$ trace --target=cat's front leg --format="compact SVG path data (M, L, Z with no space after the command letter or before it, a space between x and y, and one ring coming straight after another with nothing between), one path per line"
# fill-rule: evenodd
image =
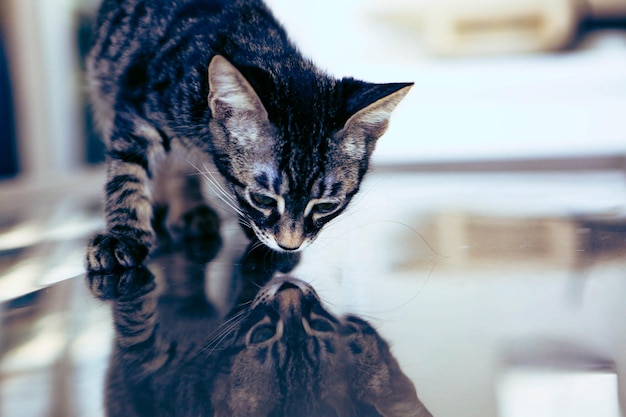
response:
M86 273L86 282L89 289L93 296L103 301L114 300L132 300L137 299L151 292L155 287L154 277L150 271L144 266L113 273Z
M133 268L141 264L148 254L154 240L154 232L151 224L153 209L148 184L151 175L148 163L148 155L150 144L147 139L134 135L111 139L108 157L107 183L105 193L106 232L96 235L91 241L88 247L86 257L87 270L91 272L102 272Z

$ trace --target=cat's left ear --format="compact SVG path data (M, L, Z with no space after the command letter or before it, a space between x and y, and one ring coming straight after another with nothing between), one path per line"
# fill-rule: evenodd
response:
M348 109L357 109L348 119L340 133L345 139L344 148L350 157L358 159L370 154L377 139L381 137L388 128L390 116L392 112L407 94L413 85L412 83L370 84L362 83L348 100Z
M248 115L253 115L256 120L266 121L268 117L267 113L260 99L252 87L242 74L224 57L218 55L212 58L208 68L208 74L210 93L209 91L208 102L214 118L225 120L227 118L240 116L244 114Z

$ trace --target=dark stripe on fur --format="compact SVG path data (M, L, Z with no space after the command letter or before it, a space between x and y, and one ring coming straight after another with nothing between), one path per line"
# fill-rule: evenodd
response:
M132 237L138 240L144 240L147 238L151 238L152 232L139 229L138 228L122 224L113 225L109 230L112 233L118 234L126 236Z
M128 184L137 184L141 182L138 178L133 175L124 174L115 176L110 180L109 180L106 186L106 191L105 189L107 195L111 195L117 192Z
M132 196L134 196L139 193L138 192L137 190L130 188L126 188L121 191L117 196L116 194L115 204L120 205L124 204L127 199Z
M335 354L336 352L334 345L331 340L325 340L324 342L326 351L331 354Z
M352 353L357 355L362 353L363 351L363 349L361 345L355 340L354 340L349 343L349 347Z
M110 158L119 160L127 163L136 164L142 167L150 179L152 175L149 168L149 163L146 154L146 150L136 146L135 146L130 149L120 150L111 150L108 154Z
M268 352L268 348L263 348L258 350L260 351L256 352L256 356L255 356L259 363L264 364L266 363L267 359Z
M160 129L157 128L157 131L161 138L162 144L162 145L166 152L169 152L171 149L171 141L169 137Z
M110 223L114 224L123 221L127 220L138 221L137 213L135 209L123 207L121 207L111 211L107 213L107 219Z
M267 175L263 173L256 176L254 178L258 185L259 185L264 188L269 190L269 181Z

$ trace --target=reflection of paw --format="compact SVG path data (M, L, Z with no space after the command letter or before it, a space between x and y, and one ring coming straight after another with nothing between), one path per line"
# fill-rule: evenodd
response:
M140 266L141 267L121 271L117 273L111 273L89 272L86 277L89 289L94 296L102 300L107 300L118 299L124 297L135 297L152 290L154 286L153 276L146 267Z
M107 233L95 235L87 248L86 261L87 270L91 272L102 272L133 268L141 264L148 253L148 248L142 243L134 239L124 236Z
M189 260L202 263L207 263L214 259L221 247L222 242L219 234L207 239L195 239L184 243L183 248L185 254Z
M177 242L182 242L198 240L215 239L219 234L219 229L220 223L219 218L212 208L202 205L190 210L174 222L168 225L172 238Z
M220 221L214 210L207 206L202 205L195 208L189 211L182 216L177 223L168 225L172 239L178 244L181 245L184 251L190 259L200 262L208 262L214 258L221 246L221 239L219 231Z

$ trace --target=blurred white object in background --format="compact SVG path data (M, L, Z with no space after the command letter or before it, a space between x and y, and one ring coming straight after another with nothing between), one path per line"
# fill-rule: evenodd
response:
M457 55L559 50L565 47L572 39L578 24L579 16L579 3L573 0L477 0L473 1L461 0L446 0L431 3L427 9L423 27L424 40L430 52L440 55Z
M626 1L621 0L422 0L390 0L391 4L370 1L373 13L385 17L387 21L410 31L419 32L421 42L428 53L437 56L465 56L493 54L560 51L571 47L576 40L582 25L587 22L600 23L617 22L621 19L626 19Z
M540 368L526 368L521 367L510 369L504 373L498 387L499 417L620 417L618 402L618 382L616 373L604 371L578 371L552 370Z

